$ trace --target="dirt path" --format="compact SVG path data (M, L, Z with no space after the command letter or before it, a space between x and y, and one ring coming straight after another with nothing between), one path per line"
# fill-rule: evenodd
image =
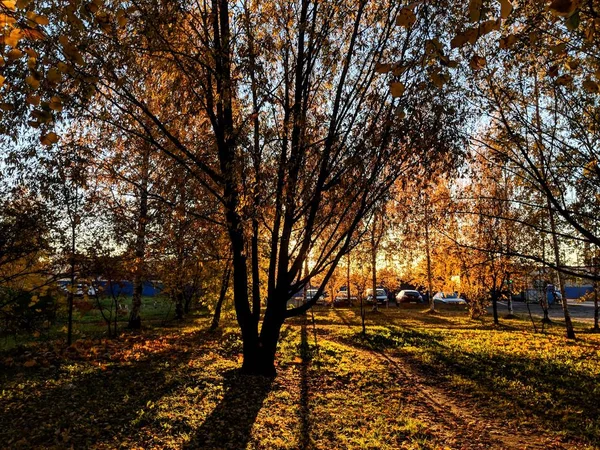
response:
M485 415L474 400L445 390L441 385L427 384L423 382L423 374L418 374L401 358L388 355L382 352L370 351L389 365L391 371L397 375L398 382L403 384L402 390L409 390L412 395L412 401L406 405L409 410L413 411L414 415L430 425L432 433L446 445L454 449L477 449L486 448L509 449L561 449L568 448L554 442L533 430L516 430L509 425L502 423L498 420Z
M397 389L410 399L403 405L416 418L428 424L431 433L444 445L452 449L469 450L473 449L542 450L559 450L574 449L579 447L565 444L557 438L530 424L525 427L515 423L504 422L493 416L475 399L464 393L456 392L445 387L441 379L433 374L422 373L412 363L401 356L390 355L388 352L363 349L389 367L390 373L394 374L397 384L389 389ZM357 324L352 324L343 316L339 315L346 326L351 327Z

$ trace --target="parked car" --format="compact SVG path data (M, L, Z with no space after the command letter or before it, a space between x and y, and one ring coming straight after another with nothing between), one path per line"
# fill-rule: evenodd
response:
M341 307L345 306L348 307L353 305L357 301L357 297L353 295L348 296L348 292L345 290L340 290L336 295L333 300L333 307Z
M297 292L294 295L288 302L288 306L298 307L304 303L304 290L302 289ZM318 289L314 288L306 288L306 301L310 301L317 293ZM315 304L322 305L326 304L325 295L326 294L322 294L317 300Z
M419 303L423 303L423 297L418 291L414 290L401 290L396 296L396 300L397 304L402 303L407 303L412 302Z
M306 294L307 301L312 300L317 293L318 289L314 288L311 288L307 289ZM323 305L327 304L327 302L325 298L326 293L322 293L316 301L315 304L318 305Z
M439 292L434 295L433 299L435 303L449 304L460 305L465 305L468 303L464 299L459 297L458 293L449 293Z
M388 297L386 292L385 289L381 288L377 288L376 291L376 299L377 303L381 303L382 304L387 302L388 301ZM366 302L369 303L373 303L373 290L368 288L367 293Z

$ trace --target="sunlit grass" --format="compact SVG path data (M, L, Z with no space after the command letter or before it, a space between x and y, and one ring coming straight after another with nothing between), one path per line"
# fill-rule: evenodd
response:
M469 397L476 407L468 410L482 422L499 419L503 427L530 427L540 439L559 439L565 447L583 448L600 444L597 420L599 410L600 336L582 333L575 343L567 342L558 326L543 334L534 334L526 321L513 321L497 328L488 321L471 321L464 310L449 309L430 317L417 307L367 313L367 335L363 335L358 310L320 308L315 315L293 319L284 326L278 353L278 375L273 381L239 375L242 345L235 321L227 318L217 332L207 332L210 317L200 317L169 328L149 328L142 334L125 334L116 340L82 339L68 351L61 342L46 342L21 351L15 349L0 355L3 366L0 394L0 441L11 447L65 448L231 448L272 449L323 448L429 449L459 446L457 439L488 448L494 445L488 436L479 436L472 430L448 423L434 411L427 397L441 390L449 398ZM23 365L34 360L32 368Z

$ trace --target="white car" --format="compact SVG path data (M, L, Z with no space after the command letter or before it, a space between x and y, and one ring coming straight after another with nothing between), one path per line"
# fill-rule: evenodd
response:
M463 299L459 297L457 293L449 293L439 292L434 295L433 299L435 303L451 304L458 305L467 305L467 302Z

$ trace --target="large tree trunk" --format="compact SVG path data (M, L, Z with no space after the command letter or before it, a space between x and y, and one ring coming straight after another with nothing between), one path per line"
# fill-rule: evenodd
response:
M275 356L281 328L284 321L284 314L279 305L277 309L272 307L265 315L259 339L247 343L244 340L244 360L242 370L245 373L272 377L276 375L275 362ZM272 304L278 300L271 300Z

